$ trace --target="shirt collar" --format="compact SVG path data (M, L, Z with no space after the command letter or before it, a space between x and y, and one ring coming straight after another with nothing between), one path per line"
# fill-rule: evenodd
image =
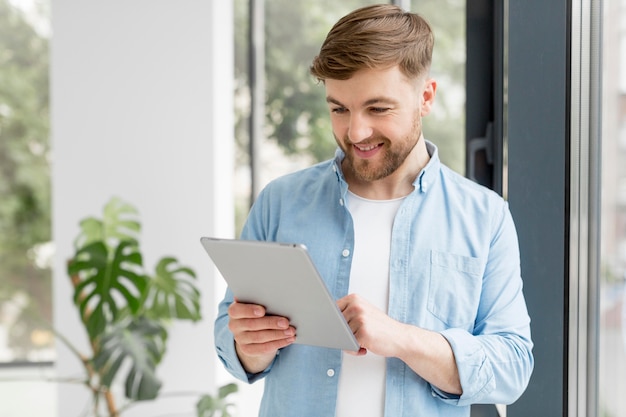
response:
M438 155L438 149L435 144L427 140L425 140L427 151L430 157L430 160L418 175L413 184L416 190L419 190L425 194L434 183L437 177L437 174L441 167L441 162Z

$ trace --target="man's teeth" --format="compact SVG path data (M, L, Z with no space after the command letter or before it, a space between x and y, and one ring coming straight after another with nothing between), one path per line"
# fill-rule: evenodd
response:
M354 145L361 151L365 151L363 152L369 151L374 149L379 146L377 145Z

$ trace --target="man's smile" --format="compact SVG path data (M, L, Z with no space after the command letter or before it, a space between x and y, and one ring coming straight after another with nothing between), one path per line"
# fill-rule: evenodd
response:
M362 145L358 144L355 144L353 145L361 151L366 152L374 149L380 146L382 146L382 143L378 144L366 144Z
M378 143L372 143L356 144L352 144L352 145L356 152L357 156L364 158L370 157L377 153L383 146L384 142Z

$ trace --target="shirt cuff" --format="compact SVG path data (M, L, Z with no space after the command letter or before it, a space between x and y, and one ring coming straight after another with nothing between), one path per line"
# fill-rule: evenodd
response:
M448 329L441 332L441 333L451 345L456 361L460 381L463 393L460 397L447 394L433 387L433 395L437 394L443 401L459 406L464 406L479 402L483 398L496 389L494 373L484 348L477 338L466 331L461 329Z

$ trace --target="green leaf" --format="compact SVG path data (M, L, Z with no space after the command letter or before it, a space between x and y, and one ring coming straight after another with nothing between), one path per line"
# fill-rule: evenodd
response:
M218 391L218 398L223 399L224 399L231 394L232 394L238 391L238 385L234 383L231 383L220 387Z
M114 248L122 241L129 241L137 244L141 227L139 221L137 220L138 212L133 206L116 197L112 197L104 207L102 220L91 217L85 219L80 222L81 232L74 242L76 249L82 248L96 241L104 241L109 248Z
M77 278L78 282L75 286L74 301L79 307L82 319L86 326L91 341L104 331L107 323L115 321L118 317L118 311L126 307L134 314L138 311L147 288L147 279L142 272L142 257L137 247L133 242L123 241L115 249L114 254L110 258L109 250L103 242L99 241L90 244L78 251L68 267L68 274L72 277Z
M214 417L216 410L216 400L212 396L207 394L200 397L200 398L196 404L197 417Z
M215 416L230 417L230 408L234 407L234 404L227 401L228 396L238 391L238 386L234 383L230 383L219 388L217 397L209 395L203 395L196 404L197 417L211 417Z
M108 238L115 238L119 240L137 240L141 228L137 219L138 209L114 196L105 206L104 211L104 218L105 236Z
M196 276L193 270L187 267L181 266L175 258L171 257L165 257L160 260L156 267L156 274L149 282L149 288L147 292L146 303L146 313L156 318L173 319L184 319L196 321L201 318L200 311L200 293L192 281Z
M162 385L156 374L156 367L163 357L167 335L167 330L159 323L144 317L123 319L102 336L98 352L93 360L94 366L101 375L101 382L105 387L110 387L121 369L128 369L125 382L125 394L127 398L138 401L155 399Z

